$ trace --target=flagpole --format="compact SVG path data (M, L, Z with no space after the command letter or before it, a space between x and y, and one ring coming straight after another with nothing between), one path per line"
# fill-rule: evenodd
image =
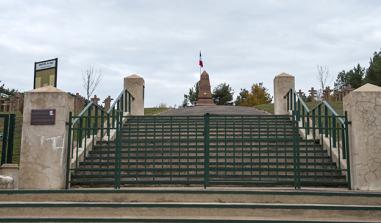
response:
M202 64L201 50L200 51L199 57L200 55L199 60L200 74L201 76L201 68L202 70L201 62Z

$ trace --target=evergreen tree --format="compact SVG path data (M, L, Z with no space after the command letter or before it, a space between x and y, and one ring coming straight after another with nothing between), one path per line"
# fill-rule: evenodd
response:
M6 88L4 84L1 83L3 81L0 81L0 91L0 95L12 96L13 95L17 92L18 92L17 90L13 89Z
M232 88L227 84L225 83L220 84L214 88L212 95L213 100L215 104L220 105L227 105L232 104L233 96L234 92Z
M196 102L198 97L199 91L199 82L197 82L194 87L190 88L188 94L184 94L184 99L183 104L182 102L183 107L187 106L189 102L191 105L195 105Z
M234 103L234 104L238 106L242 103L243 103L244 100L246 100L249 94L249 91L245 89L241 89L241 90Z
M370 59L370 63L369 67L366 72L365 82L380 86L381 86L381 51L377 53L377 52L374 53L373 58Z
M361 86L363 82L363 78L365 73L365 68L361 67L361 65L359 64L347 72L344 70L339 73L335 82L334 85L335 90L340 90L349 85L353 88L357 88Z

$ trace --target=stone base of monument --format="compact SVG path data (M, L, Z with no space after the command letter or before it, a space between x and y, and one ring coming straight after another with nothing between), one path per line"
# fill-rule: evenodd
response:
M196 106L215 106L215 105L212 99L208 98L199 98L197 101Z

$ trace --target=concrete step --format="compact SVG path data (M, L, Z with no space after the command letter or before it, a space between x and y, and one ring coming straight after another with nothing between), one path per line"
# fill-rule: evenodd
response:
M94 189L88 190L70 190L36 191L31 190L19 191L0 191L0 214L2 222L12 221L25 222L35 221L42 222L171 222L315 222L378 222L381 218L381 193L364 193L345 191L309 190L270 189L261 189L235 188L227 189L211 188L206 190L197 188L156 188L148 189L137 188L135 189L107 190Z
M127 147L122 145L120 149L120 153L127 153L136 154L143 153L147 154L156 153L179 152L183 153L187 153L198 152L196 153L204 152L204 146L186 145L154 146L147 145L143 145ZM276 153L281 154L290 153L294 153L294 149L292 146L264 147L248 147L250 146L244 147L240 145L234 146L236 147L231 146L221 147L223 146L209 145L209 153L229 154L230 153L240 153L255 154L259 153L263 154L270 153ZM328 151L322 149L320 146L312 147L305 146L299 148L299 154L303 153L326 154ZM116 149L115 148L96 147L92 150L88 152L92 154L104 153L108 154L111 153L115 153Z
M193 159L197 158L199 159L204 157L204 151L192 152L177 151L174 147L173 151L167 151L143 152L145 151L137 152L132 152L124 151L120 152L121 159L135 159L139 160L160 159ZM238 152L216 153L210 152L209 155L212 158L217 158L217 156L221 159L230 159L243 160L247 159L251 160L254 159L259 158L265 161L272 158L278 159L287 158L293 159L294 158L293 154L285 152L262 152L244 152L236 151ZM306 158L312 161L319 158L328 156L324 153L314 152L300 152L299 155L300 158ZM110 158L115 157L115 153L101 152L94 152L89 154L89 157L100 158Z
M229 188L211 187L206 189L200 188L179 187L177 188L157 187L155 188L123 188L119 190L107 189L81 189L59 190L0 190L0 201L5 202L208 202L231 203L265 203L312 204L332 204L355 205L377 205L381 206L381 192L368 192L352 191L344 189L324 189L320 188L295 190L290 188L251 188L243 187Z
M346 205L324 204L307 204L247 203L193 203L157 202L153 203L149 202L43 202L25 202L21 203L11 202L4 203L0 202L0 214L3 218L10 217L38 217L42 215L46 217L56 218L59 217L73 217L77 218L94 217L112 217L116 218L127 217L133 217L138 218L142 216L146 217L161 218L181 217L182 218L193 218L196 216L200 218L240 218L260 218L300 220L304 219L327 220L355 220L373 221L381 219L381 207L376 205Z
M202 162L190 162L185 161L181 162L177 161L171 162L155 162L148 160L141 162L132 162L124 161L120 163L121 168L125 168L134 167L132 168L141 167L149 168L160 167L165 168L171 166L182 168L193 168L197 166L202 166L205 164ZM294 164L293 162L269 162L257 163L225 162L212 162L209 164L209 168L216 168L214 167L225 168L239 167L248 168L256 168L265 166L271 168L275 168L277 167L282 168L286 167L293 168ZM79 168L95 169L104 168L114 168L114 162L105 162L101 163L97 162L80 162ZM336 164L332 163L324 163L318 162L314 163L310 162L310 163L301 162L299 164L300 168L310 168L319 169L323 168L330 169L337 169Z
M161 157L162 156L138 156L132 157L122 154L121 158L121 162L128 162L134 164L141 162L149 161L153 163L163 164L172 162L171 163L179 161L180 162L192 163L199 162L204 160L203 154L195 155L177 155ZM224 157L220 156L219 159L224 159L224 163L226 158L226 162L234 162L234 160L241 162L252 162L250 161L261 163L270 162L282 162L293 161L293 155L279 156L254 156L244 156L234 158L234 157ZM300 156L300 162L309 162L314 164L319 162L326 163L332 163L331 159L326 155L318 155L314 156ZM115 162L115 156L110 154L110 155L99 156L91 155L86 157L85 161L102 163L105 162Z

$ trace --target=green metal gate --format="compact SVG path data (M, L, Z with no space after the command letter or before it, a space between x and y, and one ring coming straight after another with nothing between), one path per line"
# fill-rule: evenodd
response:
M107 124L107 130L89 125L80 124L69 129L78 135L87 135L87 133L104 132L103 141L98 141L90 151L86 152L86 156L81 160L77 150L72 150L77 161L71 169L71 184L112 185L116 188L126 185L202 185L206 187L216 185L290 185L300 189L299 156L299 135L295 120L291 120L293 116L260 116L248 115L244 116L228 115L178 116L123 116L116 111L115 124ZM95 120L100 119L105 120L114 119L109 116L105 118L88 116L85 120L91 119ZM79 145L82 138L76 136ZM87 122L79 119L78 123ZM78 121L78 116L72 118Z
M205 123L205 168L208 174L204 184L210 185L292 185L296 188L300 188L299 159L299 135L297 126L295 121L289 119L293 116L284 115L280 116L266 115L248 115L244 116L234 115L207 115Z
M4 164L5 163L12 163L13 153L14 138L15 122L15 114L0 114L0 134L1 150L1 154L0 165Z

